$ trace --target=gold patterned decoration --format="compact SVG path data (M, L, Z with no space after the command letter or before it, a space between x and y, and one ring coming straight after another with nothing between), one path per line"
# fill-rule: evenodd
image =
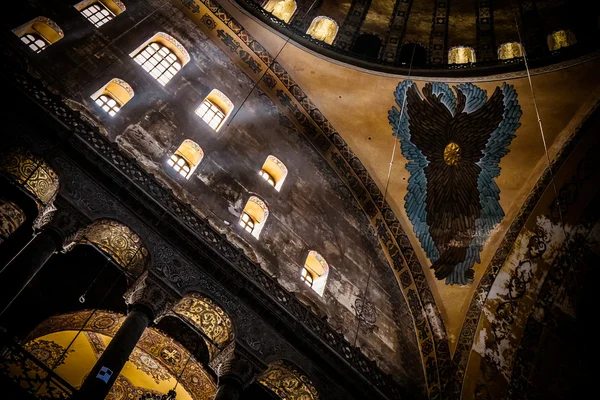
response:
M0 198L0 243L11 235L24 222L26 218L25 214L19 206L13 202Z
M154 328L147 328L138 342L128 361L136 367L152 377L155 381L162 381L167 379L167 374L173 377L180 376L179 383L195 400L212 400L216 391L216 384L211 376L186 348L174 339ZM25 341L31 341L51 333L66 331L83 331L95 354L98 358L106 347L100 336L103 335L113 337L116 333L125 319L125 316L112 312L100 310L84 310L50 317L35 328ZM117 392L115 399L131 399L139 397L120 397Z
M337 34L339 28L336 22L332 19L328 17L323 16L319 16L314 19L308 29L306 33L312 37L316 39L324 42L328 44L332 44Z
M75 352L72 348L67 351L60 345L52 341L40 339L28 342L24 346L25 349L40 361L50 368L53 369L60 365L64 364L69 353Z
M575 36L570 30L559 30L554 32L548 36L548 45L550 50L553 51L563 48L571 46L577 43Z
M147 249L143 244L142 239L132 230L128 227L114 220L106 219L95 221L95 222L85 229L79 243L92 243L108 255L119 265L134 276L138 278L149 265L149 253Z
M445 163L450 166L454 166L460 161L461 155L460 151L462 150L460 148L457 143L451 142L445 147L444 151L444 155L443 155Z
M448 56L448 64L462 64L471 63L475 62L475 52L473 48L469 47L461 46L450 48Z
M53 170L44 160L25 149L15 149L0 154L0 172L23 187L34 196L40 208L51 202L58 192L59 188L59 181L57 175Z
M289 362L281 360L271 364L265 372L260 376L259 383L268 388L277 395L280 399L289 400L314 400L319 399L318 392L309 378L300 370L294 365Z
M500 46L498 50L498 58L501 60L506 60L523 57L523 49L520 43L516 42L508 42L510 43L505 43Z
M233 326L231 320L224 310L209 299L196 293L191 293L178 302L173 308L173 312L188 321L205 334L216 345L221 349L234 340Z

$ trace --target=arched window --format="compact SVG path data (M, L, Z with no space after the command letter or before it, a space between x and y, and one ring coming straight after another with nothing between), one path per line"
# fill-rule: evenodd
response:
M323 257L315 251L310 251L305 261L304 267L301 270L300 276L302 281L312 288L315 292L321 296L323 295L329 271L329 266Z
M289 23L297 8L296 0L268 0L263 8L274 16L287 23Z
M277 158L272 155L268 156L259 173L260 176L271 185L278 191L280 190L282 185L284 181L287 176L288 171L285 165Z
M84 0L73 6L87 19L98 28L111 20L126 10L125 5L119 0Z
M398 61L400 65L409 66L412 64L414 66L422 66L426 64L427 60L427 50L424 46L419 43L404 43L401 47L398 56Z
M231 102L229 98L217 89L213 89L194 112L199 116L212 128L217 132L224 122L227 119L234 107L233 103Z
M200 146L192 140L186 139L182 143L175 152L175 153L171 155L167 162L174 170L187 179L192 175L204 156L204 152Z
M517 42L509 42L501 45L498 49L498 60L506 60L523 57L523 48L521 44Z
M100 107L111 116L114 116L134 95L134 91L128 83L118 78L114 78L93 94L91 97L95 102Z
M129 55L152 76L164 86L174 77L177 73L190 59L189 54L179 42L169 35L159 32Z
M328 17L324 16L319 16L314 18L309 27L306 33L312 37L316 39L324 42L328 44L332 44L337 34L338 30L338 24L332 19Z
M15 203L11 201L0 198L0 244L19 228L26 218L25 212Z
M269 213L268 208L263 200L255 196L251 196L247 202L239 219L239 225L245 230L252 234L256 238L258 239L261 231L268 217Z
M49 46L55 43L64 37L64 33L60 27L53 21L45 17L38 17L12 30L32 51L39 53Z
M382 45L382 41L378 36L373 34L363 33L356 40L353 46L352 51L357 54L369 58L373 59L377 59Z
M475 52L473 48L464 46L458 46L450 49L448 56L448 64L463 64L472 63L476 62Z
M558 30L548 35L547 40L548 46L550 51L555 51L567 47L571 46L577 43L575 35L569 30Z

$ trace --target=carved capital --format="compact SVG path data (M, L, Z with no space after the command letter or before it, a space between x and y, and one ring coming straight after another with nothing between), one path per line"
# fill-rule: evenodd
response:
M130 306L143 306L152 312L151 319L154 320L160 319L164 314L170 311L172 307L176 302L176 298L165 288L160 285L158 279L154 278L146 270L135 282L124 295L125 302Z
M84 216L67 202L58 198L46 205L40 212L38 216L33 223L33 227L35 231L47 230L51 230L61 237L63 249L68 249L73 237L90 222L88 218Z
M235 349L236 342L233 342L217 355L208 365L217 373L219 379L227 378L237 380L244 388L250 385L258 375L262 372L262 368L258 366L240 352Z

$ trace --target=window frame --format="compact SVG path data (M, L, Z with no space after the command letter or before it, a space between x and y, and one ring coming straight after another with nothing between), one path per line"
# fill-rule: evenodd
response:
M116 99L107 93L103 93L98 96L93 100L101 109L112 117L113 117L119 112L123 105ZM111 100L116 104L114 105L110 105L109 102ZM109 109L109 110L104 109L105 104ZM106 101L102 100L103 97L107 99ZM99 102L100 101L104 104L100 104ZM113 113L115 114L111 114L111 110ZM115 111L115 106L117 108Z
M240 217L239 222L238 222L241 227L242 225L242 229L252 234L257 225L257 223L251 215L244 211L242 211L242 215ZM248 217L245 220L244 217ZM250 227L250 230L247 229Z
M174 152L167 161L167 164L172 168L180 175L187 179L188 179L192 172L192 168L189 161L181 155ZM180 173L183 171L185 174ZM187 168L187 171L184 169Z
M33 33L26 33L20 37L21 42L25 44L28 48L38 54L50 46L50 43L44 39L41 35ZM36 42L41 42L45 45L43 47L39 47ZM29 42L25 42L24 38L30 40ZM35 46L39 48L33 48L32 46ZM32 39L28 38L31 37Z
M145 46L133 56L134 61L139 65L152 77L163 86L170 82L183 67L183 65L177 54L168 47L158 41L152 41ZM160 66L163 69L156 77L153 72L159 69ZM167 80L162 80L166 73L171 75ZM159 60L155 59L156 54L161 59ZM164 50L167 54L161 54L159 53ZM153 65L151 60L156 61ZM149 49L155 50L151 53ZM171 57L173 58L171 60L167 59ZM148 64L151 67L147 68Z
M313 288L314 280L314 274L306 265L302 268L301 272L300 277L302 281L312 289Z
M227 113L224 112L221 108L208 98L205 98L200 105L196 108L195 113L210 127L217 132L227 117ZM209 111L213 112L213 116L208 121L206 116ZM211 125L213 121L216 117L220 119L216 126ZM206 105L206 109L202 114L201 108Z
M80 13L91 23L97 28L99 28L109 22L113 20L116 16L104 3L100 1L96 1L81 10ZM89 15L83 13L89 10L94 7L96 7L99 9L97 11L93 12ZM108 14L100 18L96 15L105 11ZM97 22L92 21L91 17L95 17L100 20Z
M274 178L273 177L270 173L263 169L262 168L259 172L259 175L268 183L275 188L276 187L276 183Z

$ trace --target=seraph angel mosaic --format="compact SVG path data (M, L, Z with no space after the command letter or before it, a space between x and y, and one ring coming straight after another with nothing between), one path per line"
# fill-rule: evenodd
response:
M399 108L393 107L389 112L389 121L392 126L394 135L400 139L402 153L408 161L406 167L410 174L405 202L405 208L415 233L432 264L437 279L445 279L447 284L466 284L472 282L474 276L473 265L480 261L480 254L493 229L500 223L504 216L499 200L500 191L494 180L500 173L499 164L520 125L519 121L522 113L514 87L505 83L496 89L488 100L486 91L470 83L456 85L453 92L445 83L427 83L421 93L414 82L407 80L399 84L394 95Z

